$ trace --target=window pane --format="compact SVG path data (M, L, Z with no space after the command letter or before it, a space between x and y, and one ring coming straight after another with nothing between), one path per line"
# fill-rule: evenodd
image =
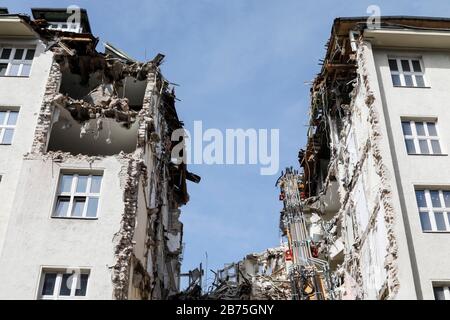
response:
M2 63L0 65L0 76L5 76L6 74L6 72L8 64Z
M432 149L434 154L441 154L441 152L440 145L438 140L431 140Z
M410 75L404 75L405 79L405 86L413 86L412 76Z
M31 65L27 64L23 64L22 67L21 76L29 76L30 74L31 69Z
M32 60L34 58L35 50L33 49L28 49L26 55L25 60Z
M73 175L69 175L63 174L65 175L62 175L60 183L60 188L59 192L61 193L66 192L71 192L71 188L72 184Z
M412 133L410 123L409 121L403 121L402 124L403 131L404 135L412 135Z
M9 119L8 117L7 125L15 125L17 121L18 114L19 113L15 111L11 111L9 114Z
M62 296L70 296L73 278L71 273L70 274L67 273L62 275L61 285L59 294Z
M431 190L433 191L430 191L430 195L433 209L434 208L440 208L441 206L441 202L439 196L439 191L435 190Z
M419 208L422 207L427 207L426 201L425 194L424 190L417 190L416 192L415 190L417 204Z
M2 53L0 59L9 59L10 57L10 56L12 49L10 48L4 48L2 51Z
M441 231L445 231L446 229L444 218L444 214L442 212L438 212L436 213L435 214L435 218L437 229L437 230Z
M392 81L394 86L401 86L400 78L399 75L391 75Z
M14 133L14 129L5 129L5 132L4 132L2 144L10 144L12 143L13 133Z
M58 197L56 206L54 216L59 217L63 217L67 216L67 213L70 201L70 197Z
M435 287L433 288L435 299L436 300L445 300L444 288L442 287Z
M401 60L401 63L403 71L408 71L406 72L410 71L409 61L407 60Z
M415 122L416 129L417 135L421 136L425 136L425 133L424 126L423 122Z
M77 288L75 292L75 296L86 296L87 286L89 276L88 274L81 274L78 279Z
M57 274L55 273L45 273L44 277L44 281L42 290L41 294L44 295L53 295L56 279Z
M91 183L90 192L93 193L98 193L100 192L100 188L102 179L102 176L92 176Z
M431 225L428 212L420 212L420 219L423 232L424 231L431 231Z
M435 123L431 122L427 122L427 124L428 132L429 136L437 136L437 132Z
M89 217L95 217L97 216L98 198L92 197L89 198L89 199L87 211L86 216Z
M421 153L423 154L427 154L431 153L429 151L427 140L420 140L419 138L419 144Z
M6 117L6 111L0 111L0 125L4 124Z
M416 152L414 142L412 139L405 139L405 141L408 155L409 154L415 154Z
M23 55L24 51L24 49L16 49L14 56L14 60L22 60Z
M415 72L422 72L419 60L412 60L413 70Z
M391 71L398 71L398 68L396 59L389 59L389 66Z
M86 198L82 197L75 197L74 200L72 211L72 215L70 216L77 217L82 217L83 212L86 200Z
M450 208L450 191L443 191L443 195L445 204L445 206Z
M18 76L19 74L19 72L20 64L12 64L11 63L10 68L8 75L11 76Z
M415 76L417 87L425 87L425 84L424 79L422 75L415 75Z
M84 175L80 175L79 174L78 179L76 190L77 193L85 193L86 191L87 184L88 178L89 177Z

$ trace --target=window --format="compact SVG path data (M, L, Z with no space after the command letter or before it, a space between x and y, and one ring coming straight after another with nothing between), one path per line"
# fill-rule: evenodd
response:
M39 299L81 299L86 297L89 277L89 270L79 270L75 271L56 269L46 269L42 271L39 293Z
M391 73L392 82L394 86L409 87L426 87L423 68L422 64L420 59L401 58L389 58L388 60Z
M435 300L450 300L450 286L433 286L433 288Z
M18 111L8 110L1 110L0 108L0 144L3 144L10 145L12 142L13 137L16 124L18 116Z
M35 53L35 49L27 48L22 48L4 47L0 49L0 76L13 76L28 77L30 74L32 61Z
M58 186L57 197L53 217L62 218L96 218L97 216L98 207L102 177L101 175L83 174L73 174L63 173L60 177Z
M402 121L402 127L405 140L406 147L408 154L442 154L438 135L437 130L437 125L435 121Z
M417 204L419 211L421 225L424 232L431 231L446 232L450 232L450 191L444 190L432 190L424 189L424 190L415 190Z

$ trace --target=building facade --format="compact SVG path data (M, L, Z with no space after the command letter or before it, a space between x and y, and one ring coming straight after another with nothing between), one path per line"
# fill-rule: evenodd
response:
M326 261L330 270L331 288L325 290L333 299L450 299L450 170L449 166L450 134L448 103L450 96L448 85L450 78L450 20L442 18L402 17L381 17L380 24L368 24L366 17L356 18L337 18L334 22L322 69L312 84L309 126L306 148L299 153L302 179L298 186L301 202L299 206L306 221L305 242L290 239L291 249L299 251L307 243L313 257ZM281 229L288 237L293 236L282 222Z
M171 162L172 132L183 127L175 108L175 93L158 68L164 57L160 53L151 61L139 62L107 43L103 54L95 49L99 40L92 35L86 10L78 10L76 19L64 9L32 9L33 18L25 15L9 14L4 8L0 12L0 282L0 299L164 299L179 291L179 278L182 248L183 224L179 221L180 207L188 201L186 179L199 182L199 177L188 172L185 165Z

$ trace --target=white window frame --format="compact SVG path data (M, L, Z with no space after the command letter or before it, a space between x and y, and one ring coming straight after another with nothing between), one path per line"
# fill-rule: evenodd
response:
M63 22L49 22L48 29L53 30L55 30L67 32L81 33L82 31L81 24L79 23L73 22L75 23ZM68 27L63 27L65 25Z
M13 125L8 125L9 115L10 117L11 112L15 112L19 113L19 109L4 109L0 108L0 112L6 112L6 115L3 123L0 123L0 145L12 145L16 130L17 122ZM13 129L13 136L11 142L12 143L3 143L3 140L6 129Z
M34 59L36 52L36 47L27 46L23 46L5 45L0 46L0 64L7 64L7 68L4 76L2 77L30 77L32 70L32 63ZM10 55L8 59L1 59L1 55L4 49L11 49ZM11 67L13 65L19 64L18 75L10 75ZM27 54L28 50L34 50L35 52L32 60L26 60L25 58ZM18 49L24 50L22 57L22 59L14 59L15 54ZM25 65L30 65L30 71L28 75L22 75L23 67Z
M89 286L91 274L90 269L68 268L43 268L41 271L37 297L41 300L82 300L87 299L89 291ZM43 291L45 279L45 275L49 273L56 273L55 285L53 291L53 295L43 295ZM64 274L73 274L72 283L70 286L71 291L69 296L60 295L61 286ZM86 291L85 295L81 296L76 296L75 294L77 287L79 275L87 273L88 277L86 287ZM76 269L79 272L75 272Z
M52 213L52 218L58 218L81 219L98 219L100 208L100 198L103 181L103 173L89 173L77 172L79 173L61 171L60 174L57 185L56 194L55 204ZM61 196L65 198L70 197L69 204L66 214L66 216L60 216L56 215L56 211L58 203L58 200ZM73 206L75 198L85 198L85 203L83 209L82 216L72 216ZM60 185L62 181L62 177L65 175L73 175L72 180L70 192L60 192ZM90 198L97 198L98 200L96 213L95 217L86 216ZM101 176L102 180L100 184L100 189L98 193L90 192L91 184L93 176ZM79 176L87 176L88 179L85 192L76 192L76 188L78 183Z
M450 285L437 283L433 283L433 295L434 293L434 288L443 288L444 290L444 299L445 301L450 300ZM434 295L435 299L437 298Z
M400 85L395 85L392 83L394 87L420 88L425 88L429 87L425 74L425 70L423 62L420 57L408 57L388 56L388 60L396 60L398 70L396 71L390 69L389 62L388 64L390 71L391 76L394 75L398 75L400 79ZM403 71L403 67L400 60L407 60L411 71ZM412 61L415 60L419 61L421 72L414 71ZM424 86L418 86L416 80L416 75L423 76ZM405 74L411 76L413 84L412 86L406 85ZM391 79L392 82L392 76Z
M429 232L448 233L450 232L450 223L449 219L450 207L446 207L443 194L443 191L450 191L450 190L440 189L436 189L416 188L415 191L424 191L425 193L426 207L418 207L419 211L419 222L423 232L425 233ZM423 230L420 220L420 212L427 212L431 226L431 230ZM438 230L435 217L435 213L443 213L444 223L447 230ZM441 207L433 207L431 199L430 191L439 191L439 196Z
M439 132L438 123L436 119L432 120L416 119L401 119L402 129L403 134L405 142L405 147L408 155L445 155L439 136ZM420 147L419 140L426 140L429 152L430 153L422 153ZM413 141L415 149L415 153L409 153L406 146L406 139ZM417 134L416 125L417 122L425 124L424 125L425 136ZM430 136L428 129L428 122L434 123L436 130L436 136ZM406 135L403 131L403 122L409 122L411 130L412 135ZM438 141L441 153L434 153L431 140Z

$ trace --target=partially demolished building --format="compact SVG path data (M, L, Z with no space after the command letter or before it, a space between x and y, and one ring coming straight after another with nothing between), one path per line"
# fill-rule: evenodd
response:
M293 282L303 292L297 298L309 300L312 290L305 291L318 274L324 281L317 282L313 288L321 299L450 299L450 175L448 157L450 133L448 106L450 99L450 18L382 17L379 25L367 23L367 17L356 18L337 18L334 22L322 69L312 84L309 126L306 149L299 151L301 173L288 169L279 181L284 208L281 217L281 229L288 239L290 248L293 252ZM311 258L326 262L322 267L311 262Z
M171 132L184 126L177 116L174 90L158 69L164 57L159 53L153 60L143 63L136 61L108 43L104 54L96 50L98 39L92 35L86 11L81 8L78 19L72 21L66 9L32 9L33 18L22 14L10 14L3 8L0 13L0 265L0 299L164 299L178 291L183 228L179 219L180 207L188 201L186 180L198 182L200 178L188 172L185 165L171 163Z

